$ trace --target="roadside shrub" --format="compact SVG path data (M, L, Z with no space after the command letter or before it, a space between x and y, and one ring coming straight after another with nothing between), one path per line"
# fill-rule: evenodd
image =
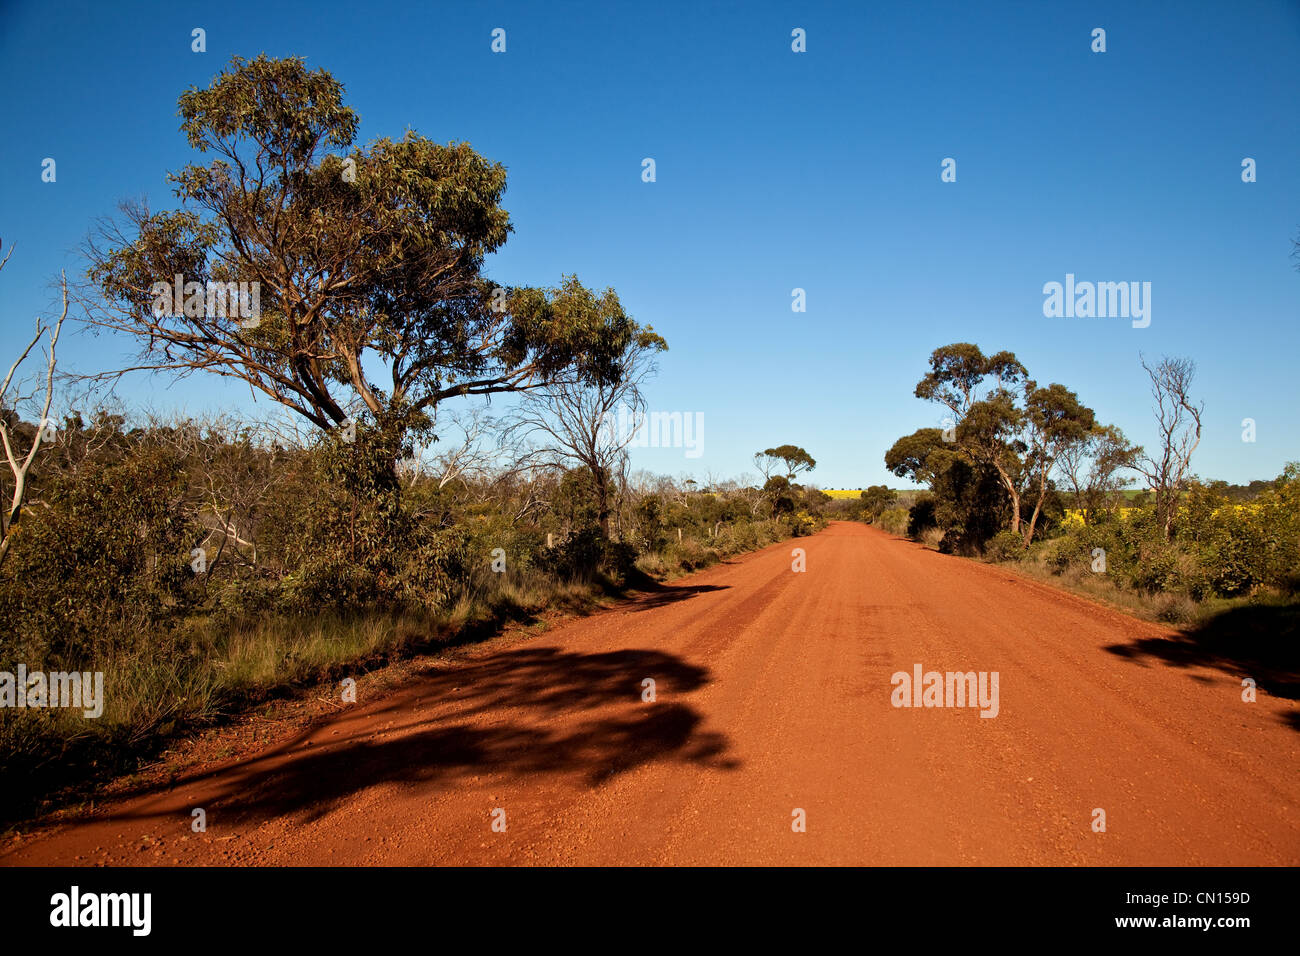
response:
M217 620L224 623L242 619L251 613L259 613L279 608L281 599L281 583L269 577L246 575L229 579L212 593L211 602L214 615Z
M595 574L602 562L605 542L598 527L590 526L576 531L559 542L549 555L552 572L562 575L581 578L589 578Z
M1090 568L1093 548L1105 550L1107 576L1119 586L1151 594L1164 593L1185 596L1197 601L1247 595L1264 586L1293 592L1295 568L1300 567L1300 534L1297 530L1295 483L1284 478L1247 505L1235 504L1214 489L1194 484L1178 514L1171 538L1167 541L1152 508L1133 508L1122 518L1114 518L1092 525L1067 525L1046 564L1059 574L1070 567Z
M1094 529L1072 526L1066 529L1062 535L1041 544L1039 551L1043 556L1045 566L1053 573L1059 575L1074 570L1090 570L1093 559L1092 552L1094 547L1105 547L1095 543L1099 537Z
M435 609L447 605L452 597L455 582L466 577L472 545L471 535L463 528L440 530L430 529L416 535L416 545L406 559L396 579L396 589L406 606L426 609Z
M951 553L951 537L950 533L939 527L926 528L922 533L920 540L925 546L937 549L942 553Z
M797 537L807 536L816 533L821 527L817 519L805 511L799 511L791 518L791 530L792 536Z
M1025 557L1026 551L1023 537L1018 533L1005 528L987 542L984 553L986 558L991 561L1000 561L1017 560Z
M111 653L117 647L132 644L151 628L162 627L201 596L190 566L190 552L203 533L178 510L184 476L180 457L164 447L146 447L124 460L93 465L50 482L44 497L46 507L20 525L0 576L0 625L6 634L5 657L75 669Z
M937 527L936 506L933 497L925 497L917 500L909 510L908 521L906 532L908 537L918 541L927 529Z
M308 612L320 608L341 609L382 603L385 597L380 580L372 571L334 553L327 553L310 558L283 579L281 586L281 604L284 609L297 612Z
M1248 509L1252 521L1258 529L1257 539L1259 548L1257 556L1259 577L1265 583L1291 593L1300 592L1300 463L1289 464L1272 488L1259 496Z
M884 510L874 523L887 532L895 535L902 536L906 534L908 530L910 514L908 509L897 507L893 507Z
M1194 620L1197 615L1197 601L1185 594L1160 594L1155 597L1154 615L1157 620L1174 625L1182 625Z

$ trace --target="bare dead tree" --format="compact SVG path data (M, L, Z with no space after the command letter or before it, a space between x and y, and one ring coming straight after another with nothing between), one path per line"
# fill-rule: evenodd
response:
M541 437L546 444L544 452L555 467L577 466L588 470L594 486L598 519L603 535L610 536L611 492L619 486L627 465L626 449L645 419L645 401L640 386L655 372L654 354L664 348L662 339L652 334L639 336L626 349L621 360L622 373L617 380L597 383L559 382L538 392L526 394L508 428L510 434Z
M1153 367L1142 357L1142 364L1151 379L1159 438L1155 454L1141 453L1134 466L1147 480L1154 494L1157 518L1161 522L1166 540L1170 537L1171 529L1178 505L1189 477L1190 460L1201 440L1204 403L1195 406L1190 399L1190 389L1195 373L1195 364L1191 359L1166 357Z
M12 477L12 489L0 528L0 564L4 561L12 545L13 535L23 511L30 470L49 433L49 414L54 392L54 379L56 368L56 347L68 310L67 276L61 276L62 312L52 324L37 316L35 335L11 366L0 387L0 439ZM10 395L10 387L17 387L14 378L19 368L45 338L49 340L45 352L46 366L35 395L26 396ZM19 433L20 421L16 413L12 417L2 412L30 401L39 404L40 412L36 427L25 452L21 449L22 437ZM6 265L12 252L12 247L0 262L0 271Z
M766 500L761 488L762 482L756 482L751 474L743 473L737 479L727 482L724 489L727 493L742 500L749 509L750 516L755 518Z
M1085 441L1069 444L1062 448L1057 461L1057 469L1073 492L1075 505L1080 511L1085 524L1093 524L1100 511L1109 507L1116 494L1135 480L1120 474L1123 470L1132 469L1135 458L1142 453L1142 449L1131 445L1118 427L1110 425L1095 425Z
M756 468L759 472L764 482L768 481L777 470L780 463L779 461L761 453L756 453L753 457L753 462Z
M485 479L491 469L504 463L503 450L492 441L495 424L482 407L456 413L439 412L433 424L437 436L434 441L413 443L412 457L404 461L402 470L409 484L413 485L424 478L431 479L440 491L455 480ZM499 470L502 476L511 469L506 467Z
M42 456L46 462L56 462L58 472L75 476L91 461L103 453L115 441L121 437L120 425L125 419L125 414L115 413L100 405L88 422L84 420L80 411L72 411L66 419L64 427L56 433L55 442L47 445ZM29 504L36 504L36 499L29 498Z
M512 472L506 482L512 487L514 494L508 512L511 516L511 524L515 524L527 518L545 512L551 505L555 490L555 475L551 469L532 464L524 470ZM496 485L502 485L503 481L497 481Z

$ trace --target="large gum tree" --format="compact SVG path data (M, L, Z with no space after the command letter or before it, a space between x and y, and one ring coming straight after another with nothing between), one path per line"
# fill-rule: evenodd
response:
M619 359L641 330L624 312L584 309L571 280L558 289L503 286L483 275L484 257L500 248L513 228L501 204L507 172L463 143L439 144L412 132L356 146L359 117L343 100L343 86L324 70L309 70L300 58L238 58L206 88L190 88L179 99L181 130L205 163L190 164L170 175L180 207L155 213L142 204L123 205L124 216L103 224L88 244L90 291L85 305L88 322L132 337L140 349L129 370L155 370L180 376L205 372L236 379L326 430L345 429L362 417L394 460L412 431L427 428L437 404L449 398L528 390L557 381L607 382L620 374ZM259 314L253 319L206 308L169 309L157 286L179 277L205 288L212 283L257 283Z

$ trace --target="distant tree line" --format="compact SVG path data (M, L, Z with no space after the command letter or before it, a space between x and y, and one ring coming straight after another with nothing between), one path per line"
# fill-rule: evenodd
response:
M947 413L941 428L922 428L897 440L884 457L890 472L928 487L902 513L885 487L863 491L862 516L955 553L1047 561L1058 572L1081 567L1106 576L1122 587L1203 597L1245 595L1261 588L1294 590L1300 559L1300 486L1294 464L1275 480L1240 486L1199 480L1192 471L1192 458L1202 439L1204 406L1192 398L1195 364L1182 357L1140 362L1151 383L1156 440L1149 449L1132 444L1118 427L1104 423L1064 384L1038 385L1012 352L985 353L972 343L955 343L935 350L914 394L938 404ZM1145 487L1129 490L1140 477Z

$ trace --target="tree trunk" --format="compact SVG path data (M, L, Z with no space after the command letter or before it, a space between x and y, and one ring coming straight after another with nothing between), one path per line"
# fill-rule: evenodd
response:
M1012 508L1011 525L1010 530L1014 533L1020 533L1020 496L1008 474L1000 464L995 463L995 467L1011 499Z
M597 498L598 518L602 537L608 541L610 537L610 513L608 505L609 492L608 483L602 469L597 469L592 472Z
M1030 546L1035 530L1037 520L1041 512L1042 505L1046 495L1046 479L1047 469L1043 467L1040 471L1040 483L1037 497L1031 517L1024 535L1024 539L1026 550Z
M1037 518L1039 517L1042 503L1041 495L1035 505L1024 536L1026 550L1030 546L1034 534Z

